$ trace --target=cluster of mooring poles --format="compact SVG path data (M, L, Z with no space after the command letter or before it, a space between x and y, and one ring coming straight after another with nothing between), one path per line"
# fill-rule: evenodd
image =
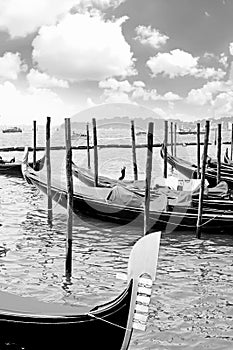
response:
M67 225L66 248L66 265L65 263L66 276L71 276L72 268L72 237L73 215L73 187L72 164L72 149L87 149L87 167L91 169L91 162L90 151L92 148L94 153L93 160L94 181L97 188L98 186L98 148L96 118L92 118L93 138L93 146L90 146L90 136L89 125L87 122L86 129L87 141L86 146L78 147L72 147L71 140L71 129L70 118L65 118L65 139L66 161L67 204ZM204 146L201 165L201 153L200 148L201 144L200 137L200 123L197 123L196 135L197 157L197 176L201 181L199 196L198 211L198 216L196 228L196 234L197 238L201 238L203 200L205 185L205 174L207 162L209 139L209 129L210 131L209 121L206 121L205 130ZM145 187L144 216L144 236L150 231L150 222L149 218L150 206L150 198L151 178L153 151L153 147L162 146L153 143L153 135L154 123L150 122L148 125L147 138L147 144L142 146L147 148ZM51 226L53 217L52 210L51 172L51 164L50 153L51 149L64 149L64 147L57 148L51 146L50 142L51 138L51 118L47 116L46 131L46 145L45 149L46 157L47 181L47 194L48 222ZM168 170L167 151L169 144L171 148L171 154L176 156L177 152L177 124L170 123L170 143L168 139L169 132L168 129L168 121L164 121L164 164L163 175L166 179L168 175ZM136 152L137 147L135 137L135 128L134 121L131 119L131 140L133 171L134 180L138 180L138 172ZM218 124L217 133L217 183L221 182L221 147L222 143L221 136L221 124ZM36 163L36 151L44 148L37 148L36 121L33 121L33 166L35 169ZM233 150L233 125L232 123L231 146L230 157L232 160ZM101 145L101 147L108 147L108 145Z
M197 147L197 178L201 179L201 183L199 195L198 212L198 218L197 223L196 234L197 238L201 238L202 219L203 205L203 201L205 185L205 175L207 162L209 141L210 123L209 121L206 121L205 127L205 131L204 146L201 165L201 153L200 148L201 144L200 137L200 123L197 123L197 127L196 131L197 141L196 143ZM217 185L221 180L221 150L222 144L221 127L221 123L219 123L216 130L215 135L215 143L217 146ZM167 160L168 136L168 121L164 121L164 178L167 178L168 167L167 166L168 161ZM176 155L177 144L177 140L176 123L175 125L175 129L173 132L173 124L171 121L170 129L171 139L170 137L171 154ZM233 149L233 125L232 123L231 134L231 143L230 158L232 161Z
M72 240L73 218L73 186L72 163L71 125L70 118L65 118L65 138L66 160L66 173L67 195L67 224L66 247L66 254L65 271L67 279L71 277L72 269ZM153 131L154 125L151 121L148 126L147 139L147 148L146 171L145 185L144 220L144 236L150 231L150 221L149 219L150 203L151 173L152 169L153 145ZM51 118L47 116L46 129L46 145L45 149L46 159L47 185L47 199L48 223L52 228L53 213L52 215L52 182L51 159L50 153L51 149ZM94 172L95 186L98 186L98 154L97 131L95 117L92 121L93 127L93 138L94 160ZM137 172L136 151L135 134L133 120L131 124L132 146L134 173L134 180L138 178ZM36 153L37 149L36 142L36 121L33 121L33 163L34 169L36 164ZM88 168L90 168L90 151L89 128L87 123L87 156Z

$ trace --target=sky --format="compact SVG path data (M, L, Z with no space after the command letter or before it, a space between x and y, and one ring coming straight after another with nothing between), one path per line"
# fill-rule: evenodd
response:
M31 124L34 119L44 124L46 116L51 116L55 124L61 124L65 118L91 107L106 103L128 103L142 105L151 109L163 118L177 118L188 121L207 118L233 115L233 0L39 0L0 0L0 125Z

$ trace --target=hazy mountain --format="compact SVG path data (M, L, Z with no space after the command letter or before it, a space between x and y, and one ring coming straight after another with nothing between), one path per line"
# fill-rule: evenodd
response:
M154 121L158 128L163 127L163 119L157 114L151 110L143 106L131 104L123 103L112 103L110 104L106 104L95 106L80 112L71 117L72 128L81 130L85 128L87 122L92 123L92 118L96 118L97 125L101 125L105 124L107 128L108 127L125 127L129 127L130 120L134 120L136 126L146 129L149 121Z

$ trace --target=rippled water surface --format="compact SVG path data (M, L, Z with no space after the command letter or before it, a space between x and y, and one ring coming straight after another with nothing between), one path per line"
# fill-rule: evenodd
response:
M124 282L116 279L116 272L126 270L129 254L133 245L142 235L142 228L129 225L121 226L82 217L74 216L73 241L73 267L71 281L65 278L66 211L54 202L54 218L52 228L47 224L46 197L35 188L27 184L20 178L0 176L0 224L0 245L7 249L6 255L0 256L0 289L20 295L33 296L40 300L51 302L56 301L73 305L89 305L90 307L108 300L119 294L125 286ZM134 331L129 350L202 349L233 349L233 241L231 235L218 235L218 232L203 235L201 240L196 239L194 232L163 232L161 242L156 280L154 284L148 324L146 332ZM100 172L117 178L123 164L127 165L127 177L132 179L131 149L103 149L99 151ZM55 151L53 155L53 170L57 177L64 177L64 173L55 171L57 166L64 164L64 151ZM162 164L159 154L159 149L154 149L153 176L162 176ZM138 148L139 177L144 177L146 151ZM195 160L195 149L191 147L179 147L179 155ZM16 136L15 145L31 144L31 130L24 135ZM86 166L86 151L74 151L74 160L80 164ZM4 136L0 142L0 146L12 146L11 140ZM22 153L16 152L18 159L22 159ZM43 146L43 130L40 141ZM124 143L129 134L125 133ZM54 135L54 145L58 141ZM3 155L10 158L13 154ZM213 155L216 150L210 149ZM14 348L9 345L7 349Z

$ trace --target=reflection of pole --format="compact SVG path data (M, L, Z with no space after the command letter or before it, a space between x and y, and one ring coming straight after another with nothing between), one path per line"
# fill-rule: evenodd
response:
M200 176L200 123L197 123L197 177L199 180Z
M146 235L149 231L149 223L150 203L150 196L151 178L152 166L153 146L153 127L154 125L151 121L148 126L147 143L147 157L146 170L145 191L145 200L144 221L144 235Z
M204 192L205 180L205 174L207 157L208 151L209 131L209 122L207 119L205 129L205 133L204 148L202 165L201 178L201 185L199 194L198 213L197 226L196 233L198 240L201 236L201 227L202 221L203 201Z
M218 135L217 152L217 185L221 180L221 124L218 124Z
M93 129L93 136L94 154L94 183L97 188L98 185L98 160L97 137L96 119L94 118L92 119Z
M89 170L91 166L90 165L90 145L89 130L89 126L88 122L86 126L87 140L87 156L88 164L88 168Z
M51 169L50 150L50 128L51 118L49 117L47 117L46 130L46 158L47 176L47 191L48 209L48 222L51 226L52 222L52 203L51 184Z
M65 122L65 131L66 153L66 168L67 190L67 226L66 249L66 277L70 277L72 270L72 238L73 216L73 188L72 165L72 159L71 136L71 132L70 119L66 117Z
M135 132L134 122L135 121L131 120L131 130L132 146L132 151L133 163L134 179L135 181L138 180L138 173L137 166L136 153L136 149Z
M168 121L165 121L164 124L164 129L165 127L164 132L164 178L167 178L167 151L168 135Z
M33 169L37 168L36 167L36 132L37 134L36 126L36 122L34 119L33 124Z

